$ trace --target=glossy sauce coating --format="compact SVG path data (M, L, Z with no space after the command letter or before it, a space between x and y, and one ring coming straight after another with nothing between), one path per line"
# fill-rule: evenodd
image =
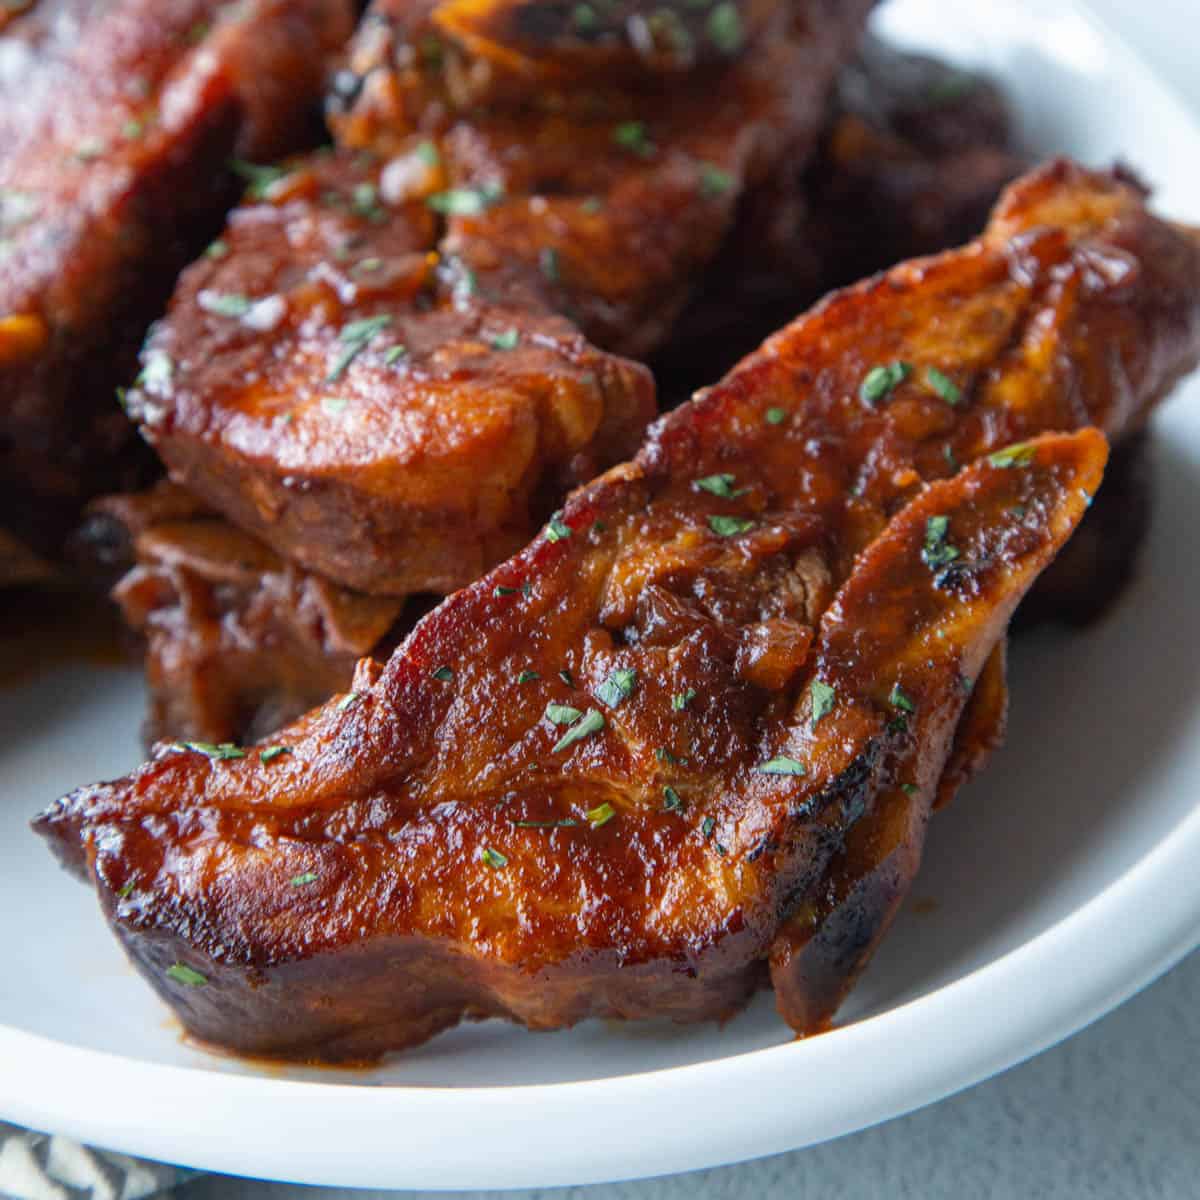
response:
M1120 179L1057 163L1011 190L984 239L963 251L908 265L829 301L776 336L722 382L659 422L636 459L578 492L531 547L427 616L382 669L364 664L353 694L314 712L276 738L288 752L221 759L168 749L128 779L77 791L44 814L38 826L68 863L91 873L113 925L137 964L197 1036L247 1052L359 1058L416 1041L465 1015L498 1014L547 1028L592 1015L725 1017L771 974L785 1016L800 1032L822 1028L878 938L916 869L925 819L945 774L971 686L993 658L1014 605L1070 534L1099 484L1107 449L1096 430L1023 442L1045 430L1128 427L1195 361L1200 340L1200 248L1190 236L1149 216L1141 192ZM987 686L974 717L986 740L1003 687Z
M351 32L350 0L254 0L237 6L206 0L36 0L6 22L0 72L0 495L7 524L23 539L53 554L84 499L98 490L128 485L146 472L147 460L113 398L115 387L128 381L145 327L164 304L177 273L215 230L238 187L226 163L232 155L270 156L298 149L312 133L311 112L332 53Z
M598 352L563 318L486 295L463 264L434 253L435 222L423 199L393 198L382 163L370 154L344 152L299 161L235 213L215 249L184 273L167 316L142 352L143 372L127 404L175 480L293 560L350 587L380 593L445 592L468 583L523 542L549 510L548 500L631 451L653 411L653 383L645 367Z

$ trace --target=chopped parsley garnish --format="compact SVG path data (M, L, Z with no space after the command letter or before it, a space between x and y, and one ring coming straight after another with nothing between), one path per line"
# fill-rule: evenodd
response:
M686 709L698 694L694 688L688 688L684 692L676 694L672 696L671 704L673 711L682 711Z
M612 139L615 144L643 158L652 157L656 151L654 143L649 139L644 121L633 120L618 124L613 130Z
M135 889L137 883L133 880L130 880L119 889L116 894L121 899L127 899Z
M426 205L439 214L453 216L476 216L481 214L504 195L502 189L495 185L487 185L476 188L455 188L432 194L426 198Z
M493 597L500 598L518 594L523 589L510 587L500 585L496 585L493 589Z
M228 244L223 239L216 239L205 249L205 256L213 260L218 260L227 256L229 252Z
M669 786L664 786L663 793L665 802L664 807L664 812L674 812L682 809L684 802L675 790Z
M713 532L722 537L733 537L747 532L755 527L756 522L752 519L720 515L713 515L708 518L708 523Z
M557 753L567 748L577 742L605 728L605 718L597 709L589 709L585 715L572 725L553 747L553 752Z
M263 749L260 754L260 760L263 764L267 764L281 756L293 754L292 747L276 744Z
M447 666L439 666L430 673L432 678L442 682L451 682L454 678L454 673L452 669Z
M519 331L513 327L500 333L493 335L490 339L491 346L497 350L510 351L516 348L520 339Z
M439 151L432 141L424 140L415 149L416 156L426 165L432 167L437 167L441 162Z
M820 680L814 679L810 688L812 707L811 726L815 729L822 719L831 712L836 702L836 693L834 688Z
M122 127L122 136L129 140L134 140L140 138L145 131L145 121L135 118L131 118L124 123Z
M481 852L480 856L483 862L489 867L493 869L502 869L508 865L508 858L500 852L490 847L484 847Z
M619 668L612 671L605 681L600 685L595 694L598 701L612 708L617 707L632 694L637 681L637 673L635 669Z
M588 811L586 815L590 824L593 829L599 828L611 821L616 814L611 804L605 802Z
M559 282L561 278L560 263L558 250L553 247L544 247L539 254L539 265L543 275L552 282Z
M391 324L393 317L388 314L381 314L374 317L357 320L344 326L339 333L339 340L345 347L338 357L326 378L326 382L335 382L339 380L354 360L366 347L371 340Z
M731 173L720 168L711 163L703 162L700 165L700 185L701 193L704 197L711 198L724 194L734 188L735 178Z
M539 680L541 678L538 672L526 669L520 672L515 681L519 684L524 684L528 682Z
M943 446L943 456L950 470L956 472L960 468L951 446L947 444Z
M339 702L337 706L337 711L345 711L357 703L360 698L360 694L352 690L344 696Z
M787 415L786 410L778 407L772 407L767 410L765 415L767 423L774 426L783 423Z
M910 783L905 783L901 785L901 790L905 792L908 795L915 795L919 790L916 784Z
M197 301L200 308L209 313L224 317L239 318L245 315L253 306L253 301L244 295L235 293L223 293L201 292Z
M218 744L199 741L186 741L173 744L175 748L188 750L202 754L214 761L221 761L241 759L246 757L244 750L233 743L226 742Z
M742 45L744 34L741 20L737 7L729 0L724 0L711 10L707 19L706 28L709 39L724 54L735 54Z
M776 776L785 776L802 777L807 774L807 768L803 763L786 756L779 756L754 768L755 773Z
M319 876L314 872L308 871L292 877L289 881L290 886L295 887L304 886L316 881Z
M701 826L701 832L703 837L707 840L711 838L715 828L715 818L709 816L704 819Z
M578 720L582 715L581 711L573 706L551 702L547 705L544 716L555 726L569 725Z
M570 538L572 530L561 519L561 512L552 515L546 527L546 539L553 543Z
M723 498L736 498L749 489L734 490L734 485L736 481L734 475L725 473L708 476L694 481L695 488Z
M1036 455L1036 448L1027 442L1013 445L989 455L988 461L991 466L999 468L1012 468L1029 465L1034 459Z
M860 390L861 399L870 406L874 406L887 397L910 376L912 369L910 364L898 361L885 366L876 366L866 375Z
M205 986L209 982L206 976L186 965L178 962L170 966L165 974L174 981L183 985L191 987Z
M578 826L579 822L571 817L557 820L516 820L512 822L515 827L522 828L540 829L573 828Z
M408 352L407 347L401 344L397 344L388 348L383 355L383 360L386 365L394 365L401 358L407 355Z
M386 215L378 203L378 191L374 184L368 182L364 182L356 185L353 189L351 203L352 210L358 215L376 222L383 220Z
M596 28L598 20L595 10L589 3L577 3L572 11L572 20L576 28L582 32Z
M661 763L673 765L680 761L670 750L665 747L660 747L655 750L655 756Z
M926 372L926 378L930 387L947 403L952 406L958 405L963 397L962 389L948 376L937 368L929 367Z
M960 551L947 541L949 518L943 514L928 518L921 556L925 564L932 569L937 570L948 566L960 557Z
M170 387L175 367L172 358L165 352L158 350L152 350L147 355L142 369L136 381L136 386L154 389Z
M590 215L596 214L603 210L604 203L601 197L595 196L591 196L584 200L580 205L581 211Z
M913 701L906 693L897 681L893 687L889 696L889 704L902 711L910 714L916 712L916 707Z
M571 672L567 669L563 669L558 672L559 677L568 687L574 687L574 682Z
M264 165L235 159L230 161L230 168L248 183L248 193L252 198L259 199L265 198L273 185L291 173L291 168L277 165Z

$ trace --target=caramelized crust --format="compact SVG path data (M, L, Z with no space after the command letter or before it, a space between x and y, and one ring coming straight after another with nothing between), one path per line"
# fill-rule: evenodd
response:
M784 1016L801 1033L824 1027L916 870L922 834L974 681L995 651L1016 602L1069 536L1098 486L1107 450L1098 431L1035 437L1044 430L1127 428L1196 360L1200 339L1200 248L1190 235L1149 216L1140 191L1121 179L1056 163L1011 190L982 241L841 293L776 336L718 385L658 422L637 458L576 493L531 547L425 617L382 669L364 663L351 695L312 713L277 737L285 752L226 755L167 749L129 778L80 790L51 807L36 824L66 863L93 879L108 917L134 961L196 1036L242 1051L300 1057L364 1057L416 1041L465 1015L504 1015L542 1029L593 1016L724 1018L771 974ZM804 949L824 931L845 948L847 911L856 922L852 951L809 958Z
M468 5L434 5L429 25L422 25L424 11L396 0L381 0L362 29L350 59L363 85L343 114L335 111L331 121L342 144L374 148L405 163L419 138L435 138L445 165L451 205L444 250L468 263L484 289L568 315L597 345L640 358L659 346L731 227L740 197L787 161L799 168L813 151L835 75L856 46L873 0L811 0L763 7L764 26L752 49L724 66L696 59L692 70L628 87L609 74L593 85L586 76L573 86L566 106L550 103L546 93L488 95L488 104L458 94L456 79L488 76L493 63L487 46L468 38L456 52L483 55L456 72L454 54L431 63L420 51L428 30L452 18L461 30L467 18L562 19L558 7L538 4L499 6L480 12ZM747 5L724 4L695 12L688 20L707 20L717 8L758 29Z
M161 310L177 273L211 236L238 190L226 162L235 154L258 157L290 152L313 135L312 111L330 56L350 33L351 0L251 0L235 6L208 0L39 0L6 21L0 74L0 500L11 531L44 553L57 554L61 538L90 493L129 484L146 473L149 461L113 400L115 386L128 380L139 343L152 316Z
M653 384L645 367L595 351L565 319L485 296L463 264L429 253L434 237L433 216L421 200L390 201L384 166L368 154L315 155L265 187L265 195L235 212L217 251L184 272L167 317L150 337L128 407L176 481L293 561L352 588L398 596L418 591L446 592L471 581L526 540L561 492L632 451L653 411Z

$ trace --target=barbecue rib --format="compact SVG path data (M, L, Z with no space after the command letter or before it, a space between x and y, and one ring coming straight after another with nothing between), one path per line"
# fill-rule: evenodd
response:
M209 0L36 0L4 25L0 77L0 501L10 533L52 558L88 496L145 478L149 459L114 401L114 389L129 380L139 344L151 319L160 312L178 272L215 232L238 187L226 163L232 155L273 156L300 148L313 132L312 114L333 51L348 37L352 26L351 0L250 0L236 6Z
M1105 442L1097 431L1036 437L1046 430L1129 428L1195 363L1200 346L1200 246L1190 233L1153 219L1132 182L1057 162L1012 188L980 243L904 267L831 299L771 339L722 382L660 421L637 458L576 493L531 547L425 617L383 668L364 662L352 693L304 717L267 748L167 748L128 779L81 789L52 806L35 824L68 866L89 876L129 956L197 1037L244 1052L357 1059L418 1041L465 1016L503 1015L545 1029L591 1016L724 1018L770 977L785 1018L802 1033L824 1027L886 927L915 872L930 804L979 762L1003 715L1001 638L1016 601L1069 535L1100 482Z

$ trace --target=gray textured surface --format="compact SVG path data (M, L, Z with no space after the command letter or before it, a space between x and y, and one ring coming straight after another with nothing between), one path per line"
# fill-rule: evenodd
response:
M980 1200L1194 1200L1200 1193L1200 957L1198 953L1134 1000L1078 1036L1030 1062L958 1096L904 1118L833 1143L745 1165L654 1181L548 1192L470 1193L471 1200L503 1195L513 1200L790 1200ZM207 1176L181 1189L177 1200L365 1200L399 1193L300 1188ZM796 1087L820 1087L820 1080L797 1080ZM463 1130L463 1154L470 1154L470 1131ZM435 1193L403 1193L417 1200Z

